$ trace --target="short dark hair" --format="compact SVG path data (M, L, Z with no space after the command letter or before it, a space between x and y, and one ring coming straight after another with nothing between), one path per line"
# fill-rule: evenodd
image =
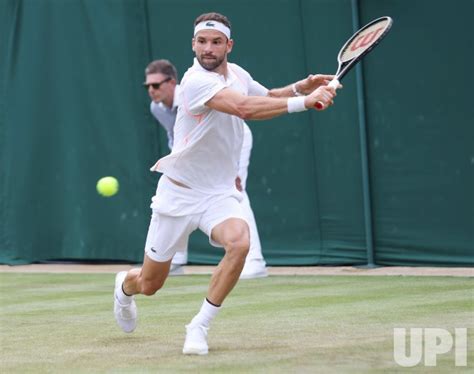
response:
M227 17L219 13L214 12L210 12L210 13L201 14L201 15L197 17L194 23L194 26L204 21L208 21L211 20L219 22L231 29L231 24Z
M160 73L167 76L177 80L177 71L174 65L169 61L165 59L158 59L160 60L155 60L150 63L146 68L145 71L145 75Z

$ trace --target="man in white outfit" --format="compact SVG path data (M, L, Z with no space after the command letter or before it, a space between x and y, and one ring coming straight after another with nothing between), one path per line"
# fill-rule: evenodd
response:
M145 70L145 76L147 81L158 82L151 84L145 84L151 99L150 110L153 115L165 130L168 138L168 145L171 151L173 146L174 136L173 131L176 120L177 111L179 104L179 97L180 87L177 83L177 71L174 65L168 60L161 59L150 62ZM249 279L263 277L267 276L266 264L263 258L260 241L255 219L246 190L246 183L252 145L252 135L248 126L244 122L244 135L242 149L240 156L238 172L236 180L236 186L243 196L242 205L250 230L250 247L240 279ZM186 264L188 255L187 248L182 252L176 252L172 260L170 271L170 275L184 274L182 266Z
M250 247L250 231L241 203L243 197L235 185L244 131L243 120L269 119L280 115L307 110L320 101L324 110L333 103L336 89L326 86L333 77L328 75L311 75L304 79L282 88L268 90L256 81L244 69L226 60L233 47L230 23L226 17L217 13L207 13L196 18L192 45L196 57L193 65L185 74L181 82L180 102L174 132L174 142L172 152L158 161L151 169L162 173L151 207L153 212L145 246L145 254L142 267L118 273L115 280L114 301L114 313L116 321L122 330L129 333L135 330L137 322L137 308L134 298L136 294L152 295L162 287L168 275L172 258L176 252L187 248L189 235L198 228L208 235L211 245L224 248L225 254L212 275L206 297L199 311L186 327L186 336L183 348L183 354L204 355L208 353L207 333L211 322L217 315L226 297L237 283Z

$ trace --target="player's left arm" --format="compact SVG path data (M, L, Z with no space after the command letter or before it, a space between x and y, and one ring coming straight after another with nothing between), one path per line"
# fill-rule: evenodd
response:
M307 78L303 79L291 84L281 88L272 89L268 91L268 96L273 97L290 97L302 95L308 95L321 86L326 86L334 77L334 75L317 74L315 75L310 74Z

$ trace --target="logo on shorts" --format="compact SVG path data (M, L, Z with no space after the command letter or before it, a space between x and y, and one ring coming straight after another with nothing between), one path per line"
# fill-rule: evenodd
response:
M215 24L212 22L208 22L205 24L206 26L215 27Z
M152 252L157 253L156 251L152 246L150 249Z

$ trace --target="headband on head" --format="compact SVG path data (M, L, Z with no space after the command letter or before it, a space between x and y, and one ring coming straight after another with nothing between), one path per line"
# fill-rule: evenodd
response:
M229 39L230 39L231 33L230 28L220 22L212 20L207 20L209 21L205 21L201 22L195 26L194 33L195 37L197 33L202 30L214 30L218 31L222 33Z

